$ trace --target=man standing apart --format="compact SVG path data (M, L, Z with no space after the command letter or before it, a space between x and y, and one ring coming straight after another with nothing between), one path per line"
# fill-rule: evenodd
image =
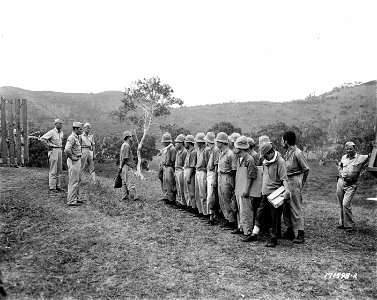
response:
M286 213L284 211L284 219L287 226L287 230L282 237L289 239L293 239L293 243L300 244L304 242L304 218L302 200L302 189L306 182L309 172L309 167L304 156L303 156L302 152L296 145L296 134L292 131L288 131L283 134L282 141L282 146L287 150L284 158L286 163L288 180L289 189L291 193L290 201L284 204L291 210ZM286 219L286 215L291 217Z
M63 121L60 119L55 119L55 128L49 131L39 139L48 147L49 168L50 166L49 175L49 187L50 191L56 192L61 191L62 164L62 144L63 136L62 127Z
M184 165L184 175L185 191L186 201L188 208L192 213L196 213L195 190L195 168L197 161L197 152L194 146L195 140L192 135L187 135L185 138L185 146L187 150L187 153Z
M175 142L176 155L175 164L175 179L177 191L177 206L180 207L186 207L185 189L184 184L184 165L187 154L187 151L184 146L185 138L184 134L180 134L176 137Z
M81 164L81 158L82 154L80 136L83 130L83 123L79 122L73 122L73 131L67 140L65 147L65 151L68 157L67 161L68 169L69 180L68 184L67 201L68 206L80 206L83 202L79 200L79 188L80 184Z
M120 154L120 159L119 174L121 174L122 180L122 200L137 200L136 189L132 181L134 177L133 170L135 168L135 164L132 153L131 146L133 141L132 139L132 135L130 131L125 131L122 136L124 141L121 147Z
M363 168L365 167L368 161L368 155L363 155L356 153L356 145L352 142L347 142L345 145L346 152L347 154L343 156L338 166L339 176L337 184L337 189L336 193L340 208L340 223L337 229L344 229L349 233L355 231L351 207L351 202L356 191L357 187L357 181Z
M96 180L96 178L94 169L95 147L95 143L93 134L90 133L91 127L90 123L85 123L84 126L84 131L82 135L81 134L82 150L82 156L81 158L82 162L81 179L83 174L86 167L89 166L89 171L93 184Z
M171 135L168 133L164 133L161 141L164 147L162 151L162 162L161 160L163 171L163 186L164 196L168 199L167 202L168 204L175 205L176 197L176 190L174 174L174 170L176 155L176 150L173 145Z

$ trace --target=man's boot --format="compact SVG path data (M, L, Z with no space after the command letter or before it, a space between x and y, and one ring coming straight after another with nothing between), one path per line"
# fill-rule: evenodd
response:
M298 244L300 244L304 242L305 241L304 236L304 232L303 230L299 230L298 233L297 237L293 240L293 243Z
M288 227L283 235L283 238L289 240L293 240L295 237L294 232L292 228L293 227Z
M277 238L275 238L271 237L267 243L266 242L265 247L275 247L277 244Z

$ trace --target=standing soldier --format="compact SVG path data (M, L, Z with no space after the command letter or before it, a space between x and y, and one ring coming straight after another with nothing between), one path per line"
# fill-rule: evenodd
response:
M96 178L94 169L95 147L95 143L93 134L90 133L91 127L92 126L88 123L84 123L84 131L82 135L81 134L82 150L82 162L81 178L82 178L84 171L87 166L89 166L89 172L91 176L92 182L96 182Z
M362 155L356 152L356 145L352 142L347 142L345 145L346 152L347 154L343 156L338 166L339 176L337 184L337 189L336 193L339 204L340 210L340 220L339 224L338 229L345 229L349 233L355 231L353 217L351 207L351 202L356 191L357 187L357 181L363 168L365 167L368 161L368 155Z
M217 172L218 166L218 162L220 150L215 146L215 134L212 132L208 132L204 138L210 150L210 155L208 160L207 169L207 209L211 219L207 222L211 225L215 225L215 215L217 210L219 206L218 197L217 183L218 171Z
M175 166L175 178L177 193L177 206L180 207L186 207L187 203L186 202L185 194L184 177L184 165L187 154L187 151L184 146L185 138L184 134L180 134L176 137L175 142L175 147L177 154L176 153Z
M219 132L216 137L216 145L220 151L218 165L218 190L220 206L224 216L227 222L221 226L228 229L233 229L237 228L235 210L235 208L231 206L232 197L234 196L235 178L236 168L234 156L234 153L230 150L228 145L229 141L228 135L223 132Z
M302 200L302 189L304 186L308 177L309 169L308 165L302 152L296 145L296 134L292 131L288 131L283 134L282 141L282 145L286 151L285 158L287 169L288 183L291 194L290 201L284 203L284 220L287 226L287 230L283 235L284 238L293 240L293 243L299 244L304 242L304 218ZM285 210L289 208L290 212Z
M195 168L197 161L197 152L194 146L195 141L193 135L187 135L185 138L185 146L187 150L187 153L184 165L184 176L185 190L186 202L189 210L194 213L196 212L195 191Z
M67 160L69 179L67 197L67 204L70 206L80 206L83 202L79 200L79 188L80 184L81 164L81 158L82 154L80 136L83 130L83 123L79 122L73 122L73 131L67 140L65 147L65 152L69 158Z
M255 148L255 141L251 137L247 137L247 142L248 140L249 147L247 151L249 155L253 157L256 165L258 166L260 162L260 158L258 153L256 152L254 148Z
M175 205L176 194L176 190L174 174L174 170L176 155L176 151L172 143L172 139L170 133L164 133L161 141L165 148L162 151L162 162L161 160L163 171L163 188L165 197L168 199L167 204Z
M234 150L234 146L235 142L237 139L238 138L241 136L239 133L235 132L233 133L229 136L229 149L233 151Z
M63 136L62 127L63 121L60 119L55 119L55 128L49 131L39 139L47 146L49 151L48 154L50 170L49 173L49 185L50 191L56 192L61 191L62 163L62 144Z
M257 174L258 170L254 160L247 152L249 145L245 136L242 136L236 139L234 150L235 154L238 156L237 163L237 168L235 188L235 192L237 203L238 212L237 215L238 224L238 228L230 232L233 234L239 234L243 233L247 237L252 234L254 219L254 214L253 209L252 200L249 196L251 187L253 180L257 178Z
M122 136L124 141L121 147L120 154L120 159L119 174L121 174L122 180L122 200L137 200L138 198L136 194L136 190L135 186L133 182L134 177L133 170L135 168L135 164L131 148L133 140L133 137L130 131L125 131Z
M204 133L197 133L195 140L197 147L197 160L195 178L196 191L197 193L195 196L196 200L196 204L198 208L199 214L203 214L205 216L209 215L207 207L207 166L210 154L210 149L206 146L205 135Z

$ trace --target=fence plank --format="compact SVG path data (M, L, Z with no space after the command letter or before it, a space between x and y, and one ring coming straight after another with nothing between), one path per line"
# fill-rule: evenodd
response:
M15 162L14 143L14 133L13 135L14 128L13 121L14 123L13 116L13 101L8 101L9 113L9 120L8 118L9 124L9 132L8 130L9 144L10 161L11 162L9 163L13 165Z
M16 134L14 135L15 139L15 155L17 159L17 163L19 166L22 162L21 157L22 150L21 152L21 131L20 116L21 118L20 111L20 99L15 99L15 124Z
M7 164L8 162L8 154L7 137L7 131L6 112L6 100L2 98L1 99L1 144L2 162L3 164Z
M27 166L29 162L29 140L28 138L29 134L28 127L27 108L27 99L22 99L22 116L23 128L24 148L24 164Z

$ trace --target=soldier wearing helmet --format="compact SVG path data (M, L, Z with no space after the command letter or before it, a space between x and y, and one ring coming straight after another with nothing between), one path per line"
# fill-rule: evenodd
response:
M197 151L194 146L195 140L192 135L187 135L185 138L185 146L187 150L187 153L184 165L184 176L185 190L186 202L188 210L193 213L197 213L195 198L195 168L197 160Z
M232 150L234 150L234 146L235 142L237 139L238 138L241 136L239 133L235 132L233 133L229 136L229 146L230 150L234 151Z
M235 207L232 207L231 202L234 195L234 184L236 169L234 155L233 151L230 150L228 145L229 141L228 135L223 132L219 132L216 137L216 146L219 148L220 152L218 164L218 187L219 199L220 207L227 222L221 226L227 229L233 229L237 228L235 211Z
M180 134L176 137L175 142L176 155L175 164L175 178L177 193L177 206L180 207L186 207L185 189L184 184L184 165L187 154L187 151L184 146L185 140L185 136L182 134Z
M135 186L133 182L134 178L133 170L136 166L134 161L132 152L131 148L133 141L133 136L130 131L125 131L123 134L123 139L124 141L121 147L120 154L120 160L119 173L122 177L122 200L135 200L138 198L136 194L136 190Z
M161 162L163 173L163 190L164 196L163 200L167 203L171 205L176 205L176 190L174 174L174 170L176 155L176 150L172 143L172 139L170 134L166 132L163 135L161 141L164 147L162 151L162 157Z

